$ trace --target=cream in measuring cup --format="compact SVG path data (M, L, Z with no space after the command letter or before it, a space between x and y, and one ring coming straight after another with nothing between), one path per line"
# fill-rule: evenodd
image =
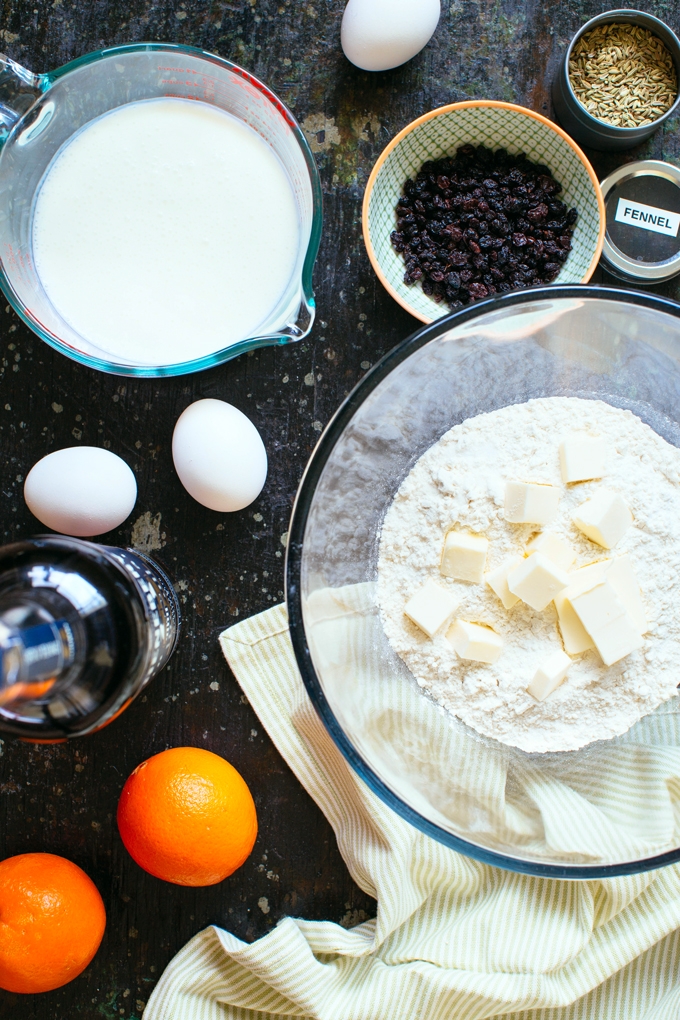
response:
M158 98L125 104L88 123L61 148L45 174L35 202L32 236L36 271L50 301L65 320L90 343L121 360L152 365L186 361L206 356L254 335L284 297L296 268L301 237L298 210L290 181L274 150L249 126L215 106L177 98Z

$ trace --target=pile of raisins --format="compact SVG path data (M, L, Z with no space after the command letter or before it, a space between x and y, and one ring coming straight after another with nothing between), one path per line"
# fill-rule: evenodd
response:
M495 295L552 281L569 255L577 210L569 208L557 198L562 189L546 166L530 162L523 153L513 156L503 149L494 150L468 144L459 148L455 156L424 163L416 178L407 180L396 209L397 229L390 235L393 247L404 256L406 267L404 282L410 285L420 281L425 294L454 308Z

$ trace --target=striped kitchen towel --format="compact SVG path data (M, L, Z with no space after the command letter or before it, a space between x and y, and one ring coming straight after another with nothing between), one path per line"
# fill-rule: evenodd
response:
M284 758L332 824L344 859L357 885L378 900L377 917L348 930L334 923L285 918L268 935L249 945L215 926L198 933L170 963L150 998L143 1020L488 1020L680 1020L680 865L636 876L588 882L566 882L513 874L473 861L428 838L392 812L357 777L331 741L308 698L297 669L288 633L285 608L279 605L222 633L223 651L252 706Z

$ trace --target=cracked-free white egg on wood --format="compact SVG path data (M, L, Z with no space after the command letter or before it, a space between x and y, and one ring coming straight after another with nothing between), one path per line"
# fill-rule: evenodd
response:
M440 17L440 0L349 0L343 15L341 30L341 44L346 57L359 68L370 71L381 71L396 67L410 60L428 43L436 28Z
M59 533L79 537L90 537L104 534L116 528L126 520L135 505L137 494L137 484L133 472L124 460L109 450L87 446L77 446L54 451L37 462L27 475L24 486L24 498L31 513L45 526Z
M173 462L181 483L193 498L210 509L221 512L231 512L243 509L255 500L263 488L267 474L267 454L259 433L248 417L235 407L221 400L207 398L195 402L185 409L175 425L172 443Z

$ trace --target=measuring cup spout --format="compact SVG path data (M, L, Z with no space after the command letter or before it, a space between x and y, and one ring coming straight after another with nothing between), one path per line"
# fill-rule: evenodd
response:
M0 145L4 142L15 123L24 115L50 85L48 75L37 75L0 53Z

